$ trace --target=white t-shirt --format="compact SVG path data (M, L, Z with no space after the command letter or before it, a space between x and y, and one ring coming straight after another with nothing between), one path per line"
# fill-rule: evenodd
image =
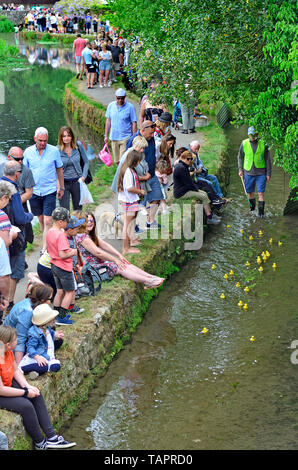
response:
M128 168L127 168L124 174L123 181L123 191L119 192L118 195L118 201L123 202L132 203L137 202L139 199L139 195L128 191L129 188L135 187L135 182L132 171Z
M11 270L9 258L5 243L4 242L2 238L0 236L0 276L6 276L11 274Z

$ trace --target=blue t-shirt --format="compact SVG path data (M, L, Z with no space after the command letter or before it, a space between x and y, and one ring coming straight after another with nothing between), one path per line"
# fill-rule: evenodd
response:
M82 55L85 61L86 65L91 65L92 63L92 56L93 52L90 48L86 47L85 47L82 52Z
M132 123L137 121L137 117L135 107L130 103L126 101L123 106L118 106L117 102L115 101L108 105L105 117L111 119L110 140L115 141L122 140L128 138L132 135Z

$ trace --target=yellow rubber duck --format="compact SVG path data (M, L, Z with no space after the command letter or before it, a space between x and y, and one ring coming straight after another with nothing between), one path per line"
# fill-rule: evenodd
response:
M240 282L238 282L234 285L238 288L242 287L241 286Z
M247 285L244 289L244 290L247 294L250 290L250 289Z
M243 302L244 301L240 300L237 305L241 308L243 306Z
M231 277L232 276L234 275L234 271L232 270L231 269L229 273Z
M275 263L273 263L272 268L275 270L277 268L277 264Z
M216 268L215 264L213 264L211 268L213 270L217 269Z
M283 243L280 241L278 242L278 246L282 246Z
M273 244L273 238L270 238L269 241L270 244Z
M243 306L243 309L246 310L248 309L248 305L246 302Z
M262 263L262 260L260 256L258 256L257 259L257 263L260 264Z
M229 228L231 228L231 225L228 224L226 227Z
M255 337L253 336L251 336L250 341L253 342L255 341Z
M263 272L263 268L261 265L258 269L258 270L261 274Z
M223 292L220 296L221 299L225 299L226 297L224 293Z
M254 238L251 234L249 237L249 240L253 240Z
M260 237L263 235L263 231L261 230L260 229L258 233Z
M229 278L228 274L224 274L224 279L228 280Z
M250 262L248 261L244 264L248 267L250 266Z
M242 229L240 229L240 233L243 234L244 232L244 230Z
M271 256L270 252L267 250L266 250L265 254L266 252L266 256L267 258Z
M206 334L208 331L208 329L204 327L201 332L204 334Z

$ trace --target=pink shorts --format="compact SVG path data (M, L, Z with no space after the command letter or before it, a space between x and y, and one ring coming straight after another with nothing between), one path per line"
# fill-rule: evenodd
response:
M125 213L126 212L135 212L139 211L139 205L138 201L132 203L122 202L121 200L121 205Z

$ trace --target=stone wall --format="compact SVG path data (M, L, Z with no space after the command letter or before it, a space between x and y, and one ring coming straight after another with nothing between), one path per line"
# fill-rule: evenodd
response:
M5 16L16 25L22 24L23 23L24 25L24 21L26 13L25 11L13 11L1 10L0 12L0 16Z

